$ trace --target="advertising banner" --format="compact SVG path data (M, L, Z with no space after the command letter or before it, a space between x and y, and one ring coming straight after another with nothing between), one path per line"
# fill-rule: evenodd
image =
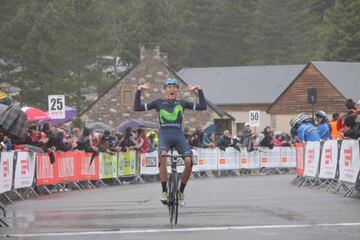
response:
M240 168L240 164L239 161L240 155L239 151L231 147L227 148L226 147L225 151L221 150L218 148L217 157L218 155L218 169L221 170L233 170L238 169Z
M75 152L73 153L78 155L76 159L76 164L78 180L82 181L93 180L99 180L99 160L97 155L93 160L91 164L91 161L92 153L82 152Z
M217 156L217 148L209 148L205 149L198 149L198 158L199 170L201 171L214 170L218 170L218 166L217 165L218 161Z
M326 141L323 145L321 157L320 168L319 178L328 179L335 179L338 161L338 143L335 139L330 141Z
M16 159L15 176L14 185L15 189L30 187L33 185L34 179L35 171L36 153L30 152L16 152Z
M59 183L72 182L78 181L77 171L76 173L77 168L76 164L79 163L75 160L81 156L78 155L82 153L80 152L55 152L54 154L55 158L55 162L57 162L58 166L58 171L57 175Z
M137 151L131 150L130 151L124 152L119 152L118 155L118 176L132 176L136 174Z
M0 193L3 193L11 190L12 188L13 170L14 154L13 150L8 152L0 152Z
M296 149L292 147L281 147L281 157L280 166L283 168L295 168L296 166Z
M320 157L320 142L307 142L305 145L305 156L304 175L310 177L316 177L318 172L319 163Z
M58 183L58 179L57 175L58 171L58 160L57 162L56 160L54 164L51 164L49 156L46 152L41 154L37 154L36 163L37 161L36 172L36 185L49 185Z
M297 143L295 144L296 154L296 168L297 176L303 176L304 174L304 143Z
M280 149L279 147L275 147L272 149L266 149L262 148L260 152L260 167L271 168L279 168L280 166L280 160L281 156Z
M118 176L117 172L118 168L117 163L117 158L116 154L105 153L101 152L99 155L99 174L101 179L108 179L115 178Z
M339 172L340 170L339 180L352 183L356 183L359 174L360 168L359 144L359 141L355 140L343 140L341 146L339 165Z
M140 168L141 174L146 175L155 175L159 173L158 163L159 165L158 158L158 152L156 151L154 151L150 153L141 153L140 156L140 161L141 165Z

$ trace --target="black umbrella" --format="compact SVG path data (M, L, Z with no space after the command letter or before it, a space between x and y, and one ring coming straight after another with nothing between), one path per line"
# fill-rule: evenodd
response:
M159 128L158 124L156 124L152 122L146 121L139 119L131 119L122 123L118 126L115 129L116 132L120 132L124 133L126 128L130 127L130 128L134 129L143 128L149 128L153 129L155 128Z

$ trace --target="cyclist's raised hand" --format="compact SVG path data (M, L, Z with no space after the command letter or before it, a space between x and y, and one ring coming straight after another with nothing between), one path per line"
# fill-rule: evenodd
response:
M137 89L138 90L147 90L151 88L152 87L150 83L148 82L147 82L143 84L138 86Z
M192 86L188 86L188 90L192 92L202 89L201 88L199 85L194 85Z

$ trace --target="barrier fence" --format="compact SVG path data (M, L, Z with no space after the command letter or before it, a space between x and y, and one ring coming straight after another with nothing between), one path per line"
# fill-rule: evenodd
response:
M308 142L304 144L296 144L296 167L297 177L290 184L301 186L310 186L311 188L318 187L318 189L326 189L326 191L332 189L336 192L344 190L344 196L352 196L355 192L360 193L360 154L359 146L360 142L357 140L345 140L341 141L331 140L330 141L318 142Z
M37 194L42 189L49 193L60 189L64 190L75 187L80 190L99 185L106 185L103 180L108 179L113 179L120 183L124 178L133 177L135 181L143 182L143 176L158 175L159 158L156 151L143 154L133 150L128 152L108 153L100 153L91 163L91 154L80 151L72 152L55 152L55 164L51 164L48 154L37 154L32 152L14 151L0 153L0 194L11 202L10 192L21 199L24 194ZM280 172L284 169L296 168L297 178L293 180L292 184L301 186L324 187L328 190L332 188L336 191L345 190L345 195L351 196L355 191L359 191L359 171L360 167L359 150L359 141L350 140L342 141L310 142L303 144L296 144L295 148L287 147L268 149L260 149L256 151L248 152L244 148L239 151L233 148L228 148L224 151L218 148L198 149L193 149L193 174L202 175L202 173L215 172L219 173L232 171L237 173L242 170L254 171L257 175L260 171L268 169ZM181 174L184 169L184 162L179 158L178 170Z

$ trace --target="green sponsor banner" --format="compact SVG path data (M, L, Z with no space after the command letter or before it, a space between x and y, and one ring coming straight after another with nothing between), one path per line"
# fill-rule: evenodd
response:
M117 178L117 171L118 170L117 165L117 156L109 153L100 153L99 157L100 161L99 168L99 174L101 179Z
M127 152L122 152L118 153L118 176L132 176L136 174L136 162L137 155L136 151L132 150Z

